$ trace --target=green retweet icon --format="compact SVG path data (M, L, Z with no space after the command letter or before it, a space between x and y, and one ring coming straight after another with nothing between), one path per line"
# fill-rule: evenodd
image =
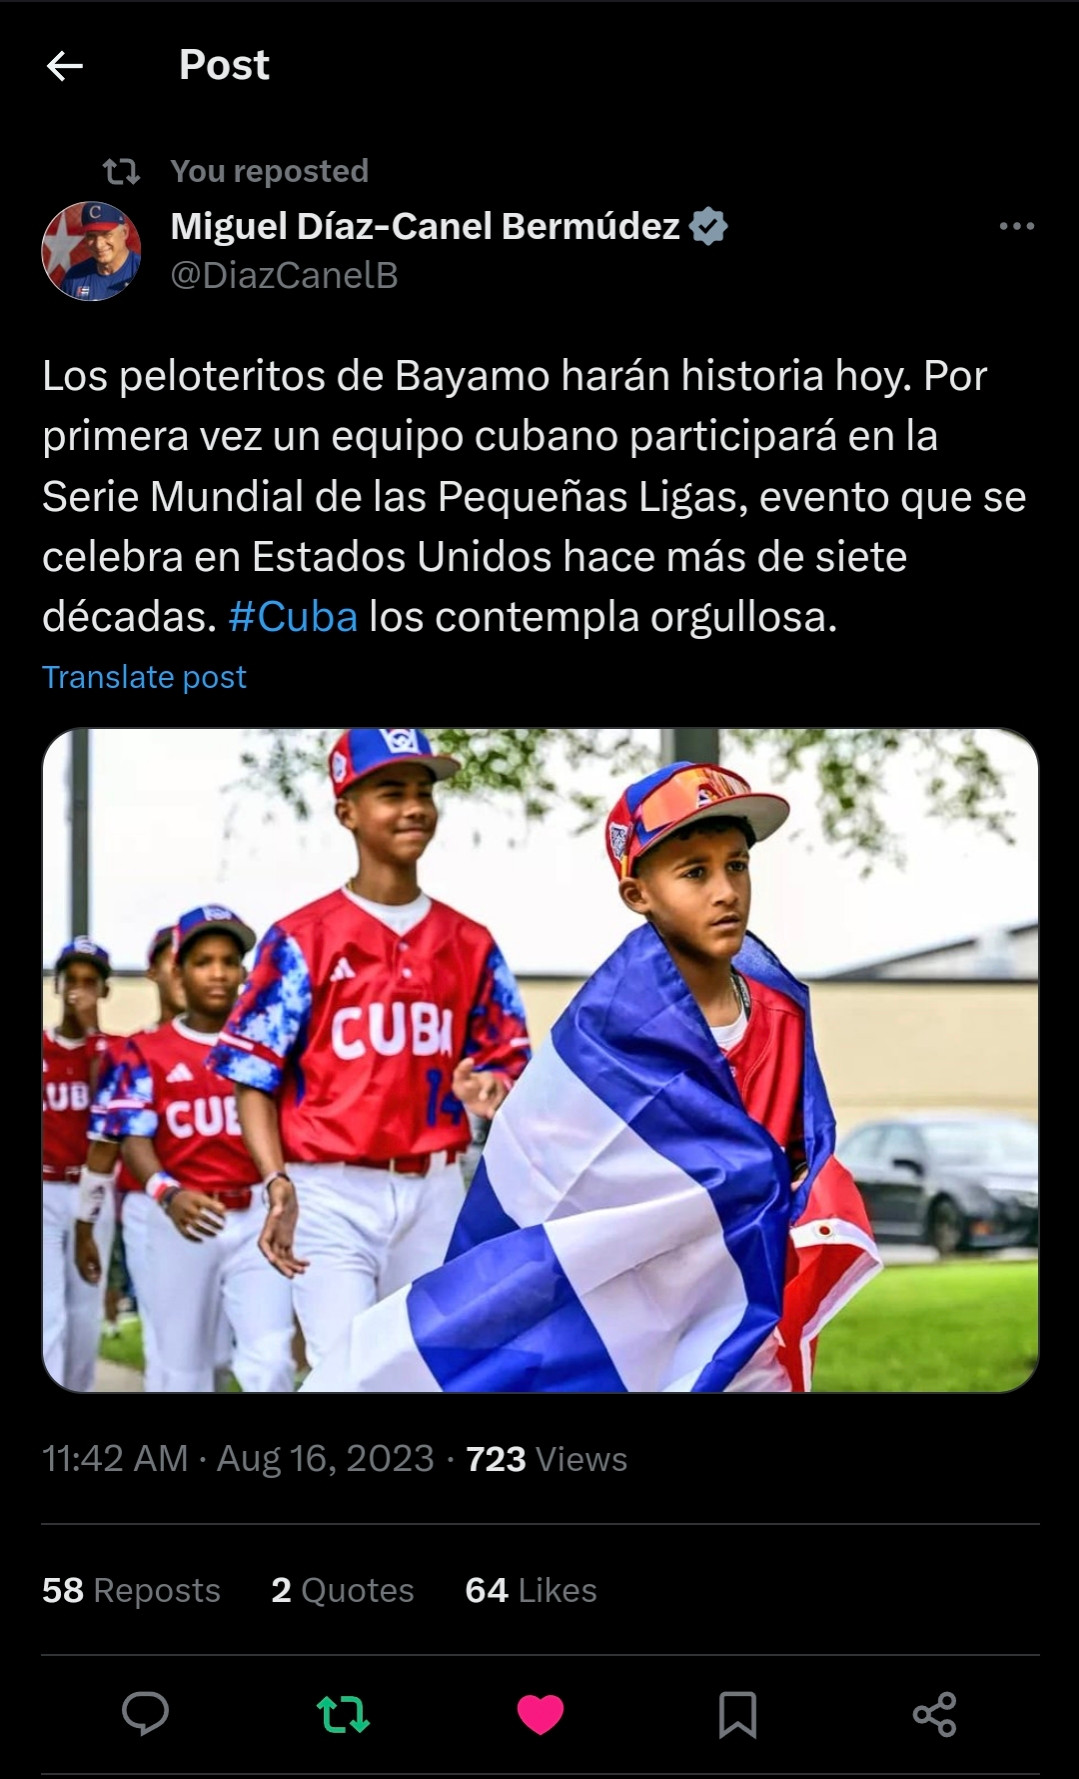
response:
M341 1701L334 1701L328 1696L323 1697L315 1707L323 1712L323 1729L329 1733L346 1733L346 1727L361 1733L369 1726L369 1721L364 1717L362 1700L353 1695L343 1695ZM338 1702L342 1705L354 1704L356 1713L347 1726L337 1726L330 1722L330 1715L337 1708Z

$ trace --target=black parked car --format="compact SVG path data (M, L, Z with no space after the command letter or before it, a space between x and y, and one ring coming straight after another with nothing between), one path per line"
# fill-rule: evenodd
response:
M837 1156L851 1172L864 1197L875 1235L881 1239L933 1244L942 1255L964 1250L1036 1243L1038 1232L1037 1124L1027 1119L970 1112L931 1112L854 1126L837 1145Z

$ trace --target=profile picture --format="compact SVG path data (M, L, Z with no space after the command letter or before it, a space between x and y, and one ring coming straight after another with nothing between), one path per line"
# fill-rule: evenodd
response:
M49 281L64 295L83 302L103 301L125 291L138 273L142 258L140 237L133 221L117 205L99 200L71 204L53 216L42 239L42 264Z

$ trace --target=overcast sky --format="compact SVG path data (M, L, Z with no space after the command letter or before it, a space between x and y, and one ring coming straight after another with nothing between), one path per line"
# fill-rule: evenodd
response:
M356 867L351 838L336 824L328 778L313 795L314 819L303 825L265 799L235 790L248 730L179 731L102 729L91 731L91 935L110 950L116 967L140 967L154 929L201 902L225 902L260 933L276 919L344 882ZM756 789L778 789L793 805L788 825L753 851L753 927L796 974L811 975L1036 919L1037 764L1029 745L1002 730L977 732L1005 777L1016 845L976 833L969 823L943 824L929 818L913 758L895 762L885 809L909 856L905 871L881 864L868 879L821 838L810 773L772 786L761 754L745 758L725 748L722 763L742 773ZM529 826L519 814L443 796L440 828L420 866L424 889L489 926L518 974L586 974L603 960L635 923L621 906L599 825L575 838L575 816L559 812ZM68 803L70 741L64 736L50 747L43 764L43 960L48 966L71 934ZM572 780L613 803L624 786L595 766ZM642 739L659 752L659 730L641 731Z

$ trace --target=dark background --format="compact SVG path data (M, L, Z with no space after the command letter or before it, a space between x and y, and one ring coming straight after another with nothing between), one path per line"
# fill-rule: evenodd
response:
M1046 766L1044 662L1053 653L1064 578L1065 418L1074 390L1065 315L1064 84L1073 14L1057 5L641 5L49 6L31 79L50 124L38 140L32 183L40 225L77 197L109 196L102 160L135 156L141 183L117 194L137 220L146 258L131 290L91 312L48 291L29 242L33 347L20 367L32 437L41 422L40 363L200 362L387 363L663 362L920 364L927 356L992 370L983 396L859 396L540 397L367 399L366 421L630 423L661 407L663 423L707 417L786 423L937 424L942 447L933 457L801 454L663 461L514 457L368 461L326 452L299 467L312 480L549 484L669 478L712 486L1025 486L1025 515L897 522L896 515L684 524L625 519L465 520L453 541L703 543L886 541L909 550L905 575L666 577L255 576L144 576L124 586L96 576L92 601L219 606L239 595L344 604L620 603L824 605L833 635L622 639L285 637L190 637L46 639L45 661L249 667L246 694L46 694L41 747L73 725L341 724L442 704L450 721L592 724L726 722L1001 724L1027 735ZM44 1442L123 1447L126 1472L43 1477L43 1518L88 1523L84 1552L153 1558L162 1575L178 1573L179 1523L260 1522L227 1547L212 1528L200 1546L254 1576L320 1572L317 1551L365 1521L364 1548L399 1549L412 1521L442 1522L423 1558L448 1587L514 1555L520 1574L550 1572L552 1524L576 1559L634 1566L642 1580L610 1622L611 1648L709 1647L844 1648L874 1648L1025 1649L1037 1640L1027 1597L1041 1466L1043 1366L1024 1388L1004 1397L641 1398L163 1399L64 1396L42 1372ZM301 208L373 216L495 213L688 216L711 203L731 224L724 244L378 243L289 242L287 255L317 265L380 257L398 262L395 291L200 293L173 290L166 269L180 257L268 261L286 248L170 243L170 213L208 207L253 216ZM341 1452L354 1440L431 1443L440 1461L433 1475L261 1477L131 1474L141 1444L262 1449L319 1441ZM360 424L360 398L161 396L141 400L48 396L47 423ZM289 479L284 458L123 455L56 458L43 473L77 483ZM355 161L368 156L367 186L179 186L168 161ZM464 1447L480 1443L624 1451L620 1475L467 1475ZM409 521L311 518L244 522L277 540L408 542ZM29 527L31 610L86 591L86 578L41 572L41 542L80 544L90 522L71 515ZM270 50L271 83L178 82L180 42L225 55ZM71 1530L48 1529L46 1571L78 1574ZM143 544L176 540L146 517L118 516L116 532ZM149 1624L109 1619L119 1650L145 1647ZM59 85L43 66L60 47L87 69ZM42 478L32 449L18 493L36 511ZM276 1647L285 1633L259 1610L256 1635ZM717 1610L695 1619L687 1578ZM467 1630L430 1619L456 1646ZM694 1621L699 1644L668 1640ZM423 533L452 536L436 513Z
M726 363L906 365L910 396L807 394L392 396L48 395L48 423L232 425L320 424L320 454L71 454L48 465L49 476L147 487L154 477L220 486L304 473L308 483L455 480L500 484L688 481L737 488L749 519L464 515L217 518L48 516L48 542L70 547L110 532L109 541L239 543L243 532L284 543L403 545L418 535L462 543L560 544L743 544L750 556L776 536L802 547L879 540L908 550L904 574L485 574L97 575L94 597L204 606L218 624L213 638L52 637L49 662L109 666L125 654L219 668L245 663L250 710L319 723L379 674L474 690L513 717L524 695L548 710L574 672L588 684L583 717L621 722L720 680L729 721L768 719L760 704L827 690L831 707L899 695L913 723L925 708L947 716L972 656L989 650L978 691L1022 687L1024 662L1010 646L1020 629L1028 642L1060 571L1053 560L1066 488L1052 461L1063 445L1064 335L1061 78L1069 10L1051 5L314 5L299 9L99 7L105 56L83 10L50 9L44 36L81 44L86 73L42 74L51 113L80 123L50 132L34 178L43 222L84 187L130 205L147 248L137 280L123 296L93 308L38 291L43 342L51 362L316 363L535 364ZM357 606L502 602L822 605L834 629L825 635L605 636L586 645L558 636L239 636L225 630L225 606L238 595ZM470 454L371 461L327 448L326 433L347 422L602 424L728 422L901 426L907 415L941 435L936 454L771 453L647 457ZM391 217L517 211L536 216L690 215L711 203L730 224L723 243L440 243L289 241L219 247L168 238L173 210L274 216L283 208ZM178 258L263 264L285 256L316 265L394 260L397 289L328 292L175 290L168 273ZM368 156L367 186L177 185L168 162L354 161ZM754 516L758 489L855 483L888 487L888 515ZM227 55L269 50L270 81L179 81L179 44ZM905 484L974 490L974 512L916 523L895 510ZM919 372L925 357L991 370L981 395L924 394ZM237 698L189 695L175 721L235 721ZM986 485L1027 488L1025 514L985 516L977 496ZM43 600L78 597L77 576L38 570ZM108 188L102 160L134 156L140 184ZM116 704L115 720L152 721L153 693ZM50 733L87 716L73 694Z

